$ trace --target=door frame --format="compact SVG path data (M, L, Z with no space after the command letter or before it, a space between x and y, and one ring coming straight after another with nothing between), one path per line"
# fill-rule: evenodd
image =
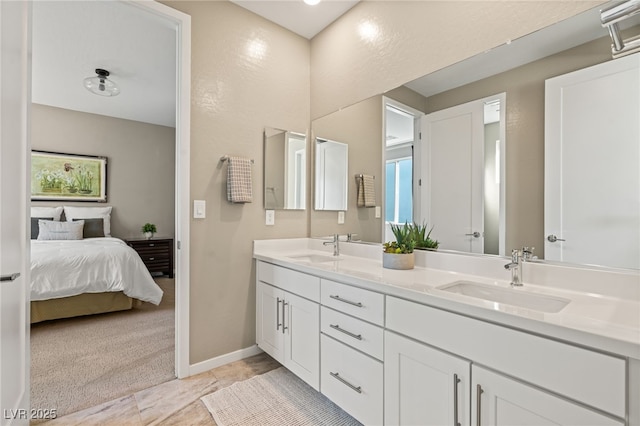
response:
M394 108L414 117L414 135L412 144L413 152L412 150L413 188L412 194L413 200L413 216L414 220L420 216L421 198L418 180L420 175L420 165L415 158L420 158L421 146L420 147L421 137L421 118L426 113L383 95L382 98L382 114L381 147L382 151L381 168L381 223L381 235L383 243L389 230L387 230L385 213L386 209L386 191L386 140L387 130L386 122L387 106Z
M165 5L149 0L116 0L133 5L173 23L176 28L176 90L175 167L175 236L174 240L175 264L175 364L175 373L178 378L184 378L190 376L190 324L189 320L190 270L189 255L190 239L190 113L191 91L191 16Z

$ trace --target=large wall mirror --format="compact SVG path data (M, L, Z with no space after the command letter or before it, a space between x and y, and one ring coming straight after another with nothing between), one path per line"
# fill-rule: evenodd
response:
M264 207L268 210L304 210L306 201L306 135L299 133L273 128L265 128L264 133Z
M393 90L347 107L314 121L311 130L322 127L325 132L330 122L339 123L344 134L345 123L339 117L357 114L360 119L351 121L349 131L354 134L366 132L377 135L374 142L370 138L349 142L350 149L378 150L378 155L370 155L369 172L380 177L382 218L376 218L372 215L357 215L356 220L344 233L357 229L363 240L381 242L385 240L385 223L409 217L406 213L407 197L400 197L405 205L392 206L390 174L392 169L396 177L401 176L402 168L410 168L412 191L411 220L426 221L434 227L432 236L441 242L440 249L489 254L508 255L512 249L524 246L533 246L539 259L635 269L639 266L601 259L555 256L548 236L555 235L560 243L566 235L551 232L545 225L545 80L611 61L611 40L600 24L599 9L594 9L502 46L406 84ZM424 122L433 114L473 102L481 106L479 122L486 132L479 164L484 164L480 169L446 174L452 170L456 152L449 152L449 161L444 157L434 158L434 151L425 152L423 142L435 129ZM481 221L458 231L459 244L453 245L449 229L458 195L469 191L465 188L446 191L451 183L460 184L462 180L479 183L483 189L492 184L491 194L481 194L484 207L479 216ZM387 115L389 99L400 115L418 126L415 137L402 142L394 152L392 138L385 130L391 125ZM627 193L640 193L640 172L637 164L624 169L622 178L633 186ZM324 235L343 230L334 226L330 230L327 221L311 215L311 235ZM634 224L640 220L640 210L637 202L632 200L623 216ZM629 155L637 159L640 143L639 136L633 132ZM607 183L608 174L597 174L600 186L614 188L618 183ZM434 183L441 184L440 201L427 188ZM618 243L605 238L599 251L609 250ZM453 205L434 215L435 204L445 202ZM427 169L429 164L441 167L442 175L432 174ZM603 215L601 223L620 219ZM588 194L591 189L578 187L581 193ZM628 93L638 93L631 86ZM401 163L410 158L413 164ZM630 31L640 32L639 26ZM639 248L630 247L634 254ZM395 187L402 192L402 184ZM481 178L470 178L473 173ZM618 251L626 248L615 246Z

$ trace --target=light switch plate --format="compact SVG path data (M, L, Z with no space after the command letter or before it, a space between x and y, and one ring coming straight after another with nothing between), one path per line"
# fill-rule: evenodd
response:
M338 214L338 224L344 224L345 222L345 212L343 211L339 211Z
M375 218L381 218L381 207L379 206L375 206Z
M275 211L273 210L266 210L265 221L266 225L274 225L275 223Z
M206 201L204 200L194 200L193 203L193 218L199 219L200 218L205 218L206 216Z

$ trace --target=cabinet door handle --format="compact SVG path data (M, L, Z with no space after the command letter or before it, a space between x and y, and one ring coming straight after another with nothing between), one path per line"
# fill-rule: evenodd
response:
M276 312L277 316L276 321L277 325L276 330L279 330L281 325L282 325L280 322L280 306L279 306L282 301L280 298L277 298L276 308Z
M282 331L284 335L286 329L290 328L285 325L286 323L285 306L289 305L289 303L287 303L283 298L282 303L282 318L283 316L282 324L283 326Z
M454 374L453 377L454 399L453 399L454 421L454 426L462 426L459 422L458 413L458 384L459 384L461 380L459 379L457 374Z
M152 261L156 259L153 257L151 257L150 256L149 261Z
M0 276L0 282L9 282L14 281L22 274L18 273L14 273L12 274L4 275Z
M354 302L347 299L344 299L342 298L338 295L330 295L330 299L331 298L335 300L355 306L359 307L363 307L363 304L359 302Z
M339 373L337 373L329 372L330 375L335 378L339 381L358 393L362 393L361 387L360 386L356 386L350 383L341 377L340 378Z
M330 324L330 327L347 335L358 340L362 340L362 336L359 334L356 335L356 334L346 330L342 328L339 325L335 324L337 325Z
M484 391L483 390L480 384L477 384L476 399L477 399L476 404L477 402L476 411L476 422L477 426L481 426L481 396Z

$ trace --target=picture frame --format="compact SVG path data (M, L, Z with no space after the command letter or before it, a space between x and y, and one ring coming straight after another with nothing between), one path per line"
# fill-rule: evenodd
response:
M107 157L31 150L31 201L70 201L107 202Z

